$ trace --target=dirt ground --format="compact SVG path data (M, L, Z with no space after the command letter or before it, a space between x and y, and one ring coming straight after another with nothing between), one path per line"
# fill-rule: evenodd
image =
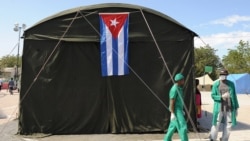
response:
M31 136L24 136L16 135L18 126L18 121L17 119L18 115L19 95L16 91L13 95L9 95L5 89L0 92L0 141L162 141L165 134L99 134L77 135L50 135L38 134ZM243 94L239 94L238 99L240 104L240 108L238 112L238 125L233 128L230 137L230 141L250 141L250 114L249 116L250 110L250 95ZM204 132L194 133L196 132L189 132L188 136L189 136L190 141L204 141L208 140L209 130L211 126L212 110L213 102L210 96L210 92L202 92L202 114L203 114L201 119L199 119L200 125ZM173 138L174 141L179 141L179 137L176 133ZM219 132L219 137L221 136L221 132Z

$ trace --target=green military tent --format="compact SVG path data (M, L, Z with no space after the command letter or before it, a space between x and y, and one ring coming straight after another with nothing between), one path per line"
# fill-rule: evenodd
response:
M160 132L166 131L169 121L170 114L166 107L169 103L168 93L173 83L172 79L175 74L179 72L184 73L186 82L184 89L186 95L184 99L191 118L196 120L194 100L194 37L198 35L170 17L151 9L135 5L116 3L101 4L79 7L60 12L44 19L28 29L24 33L24 43L22 61L22 74L20 98L19 134L26 134L40 133L51 134L85 134L108 133L137 133ZM130 72L129 75L101 77L100 52L99 12L105 13L122 12L129 12L129 68ZM189 128L193 128L189 121Z

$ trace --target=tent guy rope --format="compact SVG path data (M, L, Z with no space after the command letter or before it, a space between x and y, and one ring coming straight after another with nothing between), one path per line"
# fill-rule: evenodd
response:
M66 29L62 36L60 38L58 42L55 46L54 48L46 60L36 76L32 82L29 86L24 95L22 98L21 100L20 98L20 103L22 103L25 98L29 93L30 90L34 84L37 80L37 79L40 75L41 73L44 69L47 64L56 50L59 46L62 40L65 36L71 26L75 20L79 13L78 11L75 16L72 20L69 25ZM4 125L0 133L3 133L3 131L6 127L7 126L9 121L8 120L7 124ZM41 127L38 121L36 121L39 126L40 127ZM16 110L12 113L14 114L17 109L14 109Z
M77 18L78 14L80 13L82 17L86 20L96 32L100 35L100 34L88 20L87 20L86 15L84 15L80 12L78 11L75 16L72 20L67 28L56 45L52 51L49 56L44 63L36 76L33 81L28 88L23 97L20 101L21 103L27 95L28 95L30 90L40 75L41 73L44 69L52 56L56 50L59 46L62 40L66 34L76 18ZM172 82L174 83L173 76L173 74L172 76L168 67L160 49L156 40L146 19L143 13L142 9L140 9L140 10L145 21L147 25L151 35L153 39L160 54L165 66L166 67L168 72L171 77ZM166 105L157 95L147 84L135 71L132 67L127 64L130 69L136 76L149 90L159 101L168 111L168 107ZM181 101L184 103L184 107L186 112L189 117L190 121L192 121L192 126L196 129L193 123L193 121L190 116L190 115L187 110L186 106L183 100ZM92 12L95 13L97 12Z
M161 51L157 42L151 29L143 12L141 8L140 10L142 15L149 30L151 35L158 50L158 53L159 51L161 57L168 72L171 77L171 79L173 84L175 83L173 79L173 75L171 74L168 66ZM198 138L201 140L201 138L198 133L198 131L194 123L194 122L189 113L186 105L182 98L180 98L182 103L183 103L185 112L187 114L188 118L189 119L194 130ZM181 97L180 94L180 92L178 92L179 97ZM165 107L167 106L164 103ZM154 96L158 97L157 95ZM167 109L169 110L168 107Z
M94 24L90 24L92 23L85 17L87 16L98 12L96 11L89 13L91 14L83 15L81 11L79 11L80 14L86 21L94 30L99 36L101 36L100 32L92 25Z

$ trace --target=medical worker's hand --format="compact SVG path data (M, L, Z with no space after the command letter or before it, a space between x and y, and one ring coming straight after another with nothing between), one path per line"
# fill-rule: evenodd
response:
M228 92L227 92L223 94L222 95L222 99L225 100L228 98L230 97L228 96L230 96Z
M175 120L176 117L175 116L172 112L171 114L170 120L171 118L171 120Z
M238 109L236 109L235 114L237 118L238 115Z

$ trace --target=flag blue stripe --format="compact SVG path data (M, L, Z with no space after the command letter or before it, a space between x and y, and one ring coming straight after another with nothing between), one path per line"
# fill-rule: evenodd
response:
M113 62L113 75L118 75L118 61L119 57L118 50L118 42L117 38L112 38L112 43L113 41L112 46L113 44L112 53L113 51L112 55L114 56L112 56Z
M124 74L128 74L129 73L128 60L128 28L129 18L127 18L124 24L124 30L125 28L124 33L124 49L125 47L124 52Z
M100 40L101 46L101 68L102 76L106 76L108 75L107 68L107 59L106 44L106 32L105 28L106 24L105 26L104 22L102 18L100 18L100 24L101 28L100 26L101 36L101 42Z
M120 75L124 75L129 73L128 60L128 34L129 18L127 18L123 26L123 30L118 34L122 35L117 38L112 37L110 39L111 31L109 31L108 26L104 21L100 15L100 27L101 39L100 43L101 61L101 66L102 76ZM119 65L123 65L124 67L119 66ZM125 49L121 49L122 46ZM122 56L124 56L124 58L120 58ZM123 68L123 70L119 70L122 68ZM123 45L123 46L120 45L124 44ZM123 63L123 64L120 63L124 62ZM122 40L120 39L123 38Z

